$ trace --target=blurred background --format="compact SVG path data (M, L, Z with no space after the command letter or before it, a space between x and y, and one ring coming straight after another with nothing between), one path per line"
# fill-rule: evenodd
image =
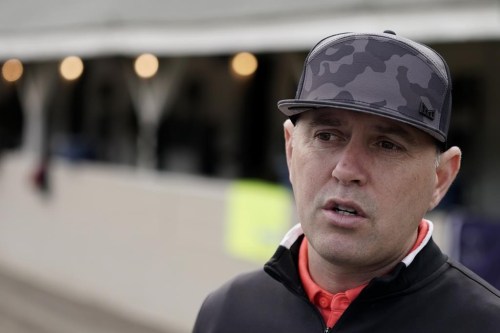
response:
M348 31L383 31L388 29L431 46L446 58L453 76L454 96L450 143L461 147L464 154L462 172L442 204L430 216L436 224L435 238L444 250L500 288L500 171L500 113L497 106L500 89L500 3L496 0L463 1L459 0L385 0L376 2L360 0L276 0L272 1L130 0L69 1L0 0L0 148L2 152L0 167L0 331L10 333L142 332L189 333L204 296L235 274L262 266L289 227L296 223L283 149L282 116L276 109L277 100L293 97L307 52L317 41L331 34Z

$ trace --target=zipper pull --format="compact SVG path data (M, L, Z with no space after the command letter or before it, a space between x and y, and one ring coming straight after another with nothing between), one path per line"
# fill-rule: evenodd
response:
M327 327L324 332L325 333L330 333L332 329L331 327Z

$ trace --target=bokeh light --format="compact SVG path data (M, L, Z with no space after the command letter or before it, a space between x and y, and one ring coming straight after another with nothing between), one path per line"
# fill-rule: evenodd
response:
M15 82L21 78L23 74L23 66L22 62L18 59L9 59L3 64L2 69L2 75L4 79L8 82Z
M82 74L84 69L84 65L82 59L76 56L69 56L64 59L61 63L59 68L61 76L68 81L72 81L78 79Z
M254 74L258 66L258 62L256 56L248 52L240 52L233 57L231 63L231 67L233 72L238 75L246 77Z
M146 79L155 76L159 68L159 62L157 57L152 54L143 54L136 58L134 65L135 73L140 77Z

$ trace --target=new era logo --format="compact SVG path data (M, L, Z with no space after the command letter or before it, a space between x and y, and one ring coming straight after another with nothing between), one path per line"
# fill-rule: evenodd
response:
M423 98L420 104L420 106L419 113L423 115L425 117L431 120L434 120L435 116L435 110L430 107L430 103L426 102Z

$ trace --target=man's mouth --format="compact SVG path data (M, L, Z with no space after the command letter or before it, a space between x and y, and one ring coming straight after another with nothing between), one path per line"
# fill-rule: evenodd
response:
M358 214L357 210L351 207L339 205L336 204L333 208L332 210L339 214L343 215L347 215L354 216L358 215Z
M366 214L360 206L354 202L348 201L343 202L339 200L329 200L324 207L324 209L331 211L337 214L347 216L366 217Z

